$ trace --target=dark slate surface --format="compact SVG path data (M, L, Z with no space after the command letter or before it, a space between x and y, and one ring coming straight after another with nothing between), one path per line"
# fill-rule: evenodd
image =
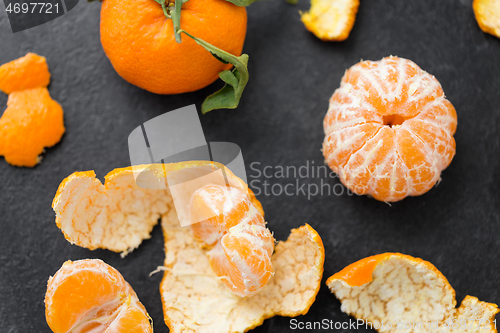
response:
M338 86L345 69L362 59L376 60L389 55L408 57L438 78L458 113L457 154L438 187L421 197L407 199L391 206L365 197L342 195L317 195L309 199L303 195L260 195L270 227L278 239L286 238L290 230L307 222L317 229L325 244L326 256L324 280L350 263L367 256L387 251L397 251L427 259L441 270L456 290L459 303L467 293L489 302L500 302L499 258L500 206L500 140L500 40L481 32L474 18L470 0L413 1L363 0L352 34L345 43L324 43L307 32L300 21L298 11L307 9L308 3L304 0L297 6L290 6L283 0L273 0L254 4L249 9L249 23L245 52L250 54L251 79L239 108L233 111L216 111L201 117L208 141L236 142L242 149L250 177L259 175L249 167L252 162L261 162L260 167L321 165L322 122L329 97ZM118 269L131 284L153 318L156 332L166 332L158 289L162 274L147 277L164 260L162 232L157 225L151 238L123 260L118 254L102 250L92 251L70 245L55 224L51 203L59 183L76 170L95 170L100 179L112 169L129 165L127 135L138 125L164 112L194 103L199 107L204 97L219 88L220 82L198 92L176 96L158 96L139 89L122 80L115 72L103 52L99 40L99 3L81 2L70 13L39 27L13 34L10 29L4 7L0 5L0 64L32 51L47 57L52 75L50 94L64 107L67 132L60 143L46 152L42 164L33 169L12 167L0 159L0 332L48 332L43 302L47 279L68 259L100 258ZM329 320L345 322L350 318L340 312L340 304L323 284L316 301L306 316L299 317L299 321ZM267 321L254 332L291 332L289 318L276 317ZM296 179L268 178L269 184L295 183ZM299 184L321 184L321 178L298 179ZM338 179L327 179L331 186L338 184ZM0 105L5 105L6 96L0 95Z

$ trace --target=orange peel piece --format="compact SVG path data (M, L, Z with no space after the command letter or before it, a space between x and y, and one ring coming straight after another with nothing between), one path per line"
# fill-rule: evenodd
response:
M93 250L99 248L106 249L116 252L122 252L123 256L138 247L144 239L149 239L152 229L158 222L161 216L174 208L171 195L169 189L150 189L138 186L134 177L134 172L140 173L148 179L152 178L159 183L165 183L167 175L177 171L186 170L190 173L202 175L211 173L222 168L220 164L204 161L146 165L116 169L107 174L104 186L92 171L76 172L66 178L60 185L53 200L52 207L56 214L56 223L70 243ZM229 171L225 169L234 186L246 189L246 184ZM187 216L186 212L178 211L178 213ZM256 201L254 196L252 202Z
M500 1L496 0L473 0L473 9L476 19L481 30L494 36L500 38Z
M171 212L162 218L162 227L164 232L166 257L164 267L165 272L160 287L163 305L165 321L171 332L245 332L262 324L265 319L276 315L292 317L307 313L314 301L319 290L323 272L324 248L320 237L316 231L307 224L292 231L287 241L281 241L276 245L272 260L275 274L258 294L250 297L240 297L232 294L212 270L205 250L199 246L190 229L179 227L176 214Z
M354 25L358 9L360 4L359 0L311 0L311 7L309 11L301 15L301 19L307 29L323 41L342 41L347 39Z
M27 53L25 56L7 63L0 66L0 90L7 94L14 92L39 87L48 87L50 80L50 74L46 60L46 58L33 53Z
M4 156L6 161L10 164L16 166L33 167L41 161L41 155L46 147L50 147L59 142L65 131L62 107L51 98L47 89L50 79L50 75L45 58L29 52L26 56L0 66L0 89L9 95L6 109L0 119L0 156Z
M117 270L100 260L96 259L74 261L66 261L53 277L49 278L45 297L46 317L47 322L52 331L56 333L77 332L134 333L153 333L153 328L146 310L131 287Z
M13 92L9 96L7 104L7 108L0 119L0 155L3 155L9 164L17 166L33 167L41 161L41 155L46 147L50 147L59 142L65 131L63 116L63 109L58 103L51 98L47 88L41 87L26 90Z
M497 332L494 324L495 314L499 311L497 305L479 301L476 297L466 296L460 307L456 308L455 291L441 272L432 264L421 259L397 253L385 253L363 259L348 266L328 279L326 284L341 302L341 310L359 320L363 321L380 332L428 332L432 331L443 332Z

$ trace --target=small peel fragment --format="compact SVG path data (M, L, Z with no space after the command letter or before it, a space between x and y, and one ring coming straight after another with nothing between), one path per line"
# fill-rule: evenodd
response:
M500 38L500 0L473 0L473 8L476 19L481 30L494 36Z
M341 302L341 310L350 315L367 323L380 332L438 332L442 333L451 332L471 332L493 333L497 332L493 321L499 310L496 304L482 302L471 296L466 296L460 307L456 308L455 291L440 271L430 263L421 259L397 253L385 253L363 259L348 266L328 279L326 283L330 289Z
M23 57L17 59L4 64L0 68L0 90L7 94L18 91L40 87L48 87L50 80L50 74L46 60L46 58L30 52Z
M20 91L13 92L8 96L7 108L0 119L0 153L10 165L24 167L33 167L41 161L41 155L46 147L51 147L58 143L65 131L63 116L63 110L59 103L53 100L46 87L41 87Z
M195 239L190 228L180 228L175 212L170 212L162 217L162 225L165 241L165 251L164 276L160 286L164 312L165 322L172 333L181 332L245 332L262 324L265 319L276 315L292 317L307 313L314 301L319 290L323 271L324 249L321 239L315 230L307 224L297 229L293 229L288 239L277 244L272 259L275 274L258 294L250 297L239 297L230 292L211 269L206 252Z
M356 19L356 15L360 4L359 0L311 0L311 7L309 11L301 15L301 19L307 29L323 41L343 41L347 39L354 25Z

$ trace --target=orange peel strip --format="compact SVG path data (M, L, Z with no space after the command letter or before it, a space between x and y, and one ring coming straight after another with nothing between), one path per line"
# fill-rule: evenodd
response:
M45 299L46 315L47 322L52 331L56 333L77 332L134 333L153 333L153 328L146 310L131 287L117 270L100 260L96 259L74 261L66 261L53 277L49 278Z
M430 263L421 259L397 253L385 253L363 259L348 266L328 279L326 284L341 302L341 310L350 315L371 324L378 332L428 332L432 331L443 332L497 332L493 321L499 310L496 304L481 302L476 297L466 296L460 307L456 308L455 291L440 271Z
M26 56L17 59L0 66L0 90L7 94L18 91L40 87L48 87L50 80L50 74L46 60L46 58L32 53L27 53Z
M212 270L206 252L199 245L189 229L179 227L176 214L171 212L162 218L162 227L164 232L166 257L164 267L165 272L160 288L163 304L165 321L171 332L245 332L262 324L265 319L276 315L292 317L307 313L314 301L319 290L323 272L324 248L320 237L314 229L308 225L293 229L287 241L282 241L277 244L272 259L275 274L258 294L250 297L239 297L230 292Z
M311 0L311 7L309 11L301 15L301 19L306 28L323 41L342 41L347 39L354 25L358 9L360 4L359 0Z
M494 36L500 38L500 1L496 0L473 0L473 8L476 19L481 30Z

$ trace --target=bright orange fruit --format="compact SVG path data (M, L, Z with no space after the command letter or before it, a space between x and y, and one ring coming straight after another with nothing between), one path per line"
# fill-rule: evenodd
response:
M348 266L328 279L326 283L330 289L342 303L341 310L380 332L394 333L403 331L410 333L430 332L434 331L454 333L465 332L477 332L496 333L494 319L498 309L497 305L479 301L476 297L466 296L459 308L456 308L455 292L443 274L432 264L421 259L398 253L384 253L363 259Z
M409 60L391 56L375 62L369 61L360 62L346 71L340 86L331 97L329 109L324 120L325 139L323 145L323 153L330 168L338 174L343 184L355 193L371 195L378 200L388 202L398 201L408 196L421 195L433 187L440 179L440 174L450 163L455 154L455 141L453 137L457 126L457 116L454 107L445 97L441 86L435 77L420 69L416 64Z
M192 227L195 237L203 241L206 245L213 246L207 254L212 268L217 276L222 277L222 282L235 294L241 296L252 296L261 290L273 274L271 258L274 248L274 239L270 231L266 228L264 217L251 202L247 194L240 189L225 187L218 185L208 185L197 190L193 195L191 202L191 215L193 223Z
M7 108L0 119L0 155L4 156L6 161L12 165L19 166L33 167L40 162L42 153L45 147L50 147L59 142L65 131L62 107L50 97L48 90L44 87L12 92L8 97Z
M118 74L130 83L157 94L177 94L198 90L214 82L218 77L218 73L232 67L219 61L193 40L183 34L181 44L175 41L172 19L166 19L160 4L152 0L121 1L117 0L103 0L101 12L101 42L104 50ZM237 56L241 54L246 33L247 19L246 9L221 0L191 0L182 5L181 18L181 28L191 34L221 49Z
M32 53L27 53L26 56L20 58L7 63L0 66L0 90L7 94L9 94L15 91L19 91L39 87L47 87L50 81L50 73L46 62L46 58Z
M53 332L58 333L72 332L77 333L127 333L141 333L154 332L145 308L138 299L136 294L131 287L117 270L98 259L89 259L72 262L66 261L53 277L49 278L45 299L46 315L47 322Z

